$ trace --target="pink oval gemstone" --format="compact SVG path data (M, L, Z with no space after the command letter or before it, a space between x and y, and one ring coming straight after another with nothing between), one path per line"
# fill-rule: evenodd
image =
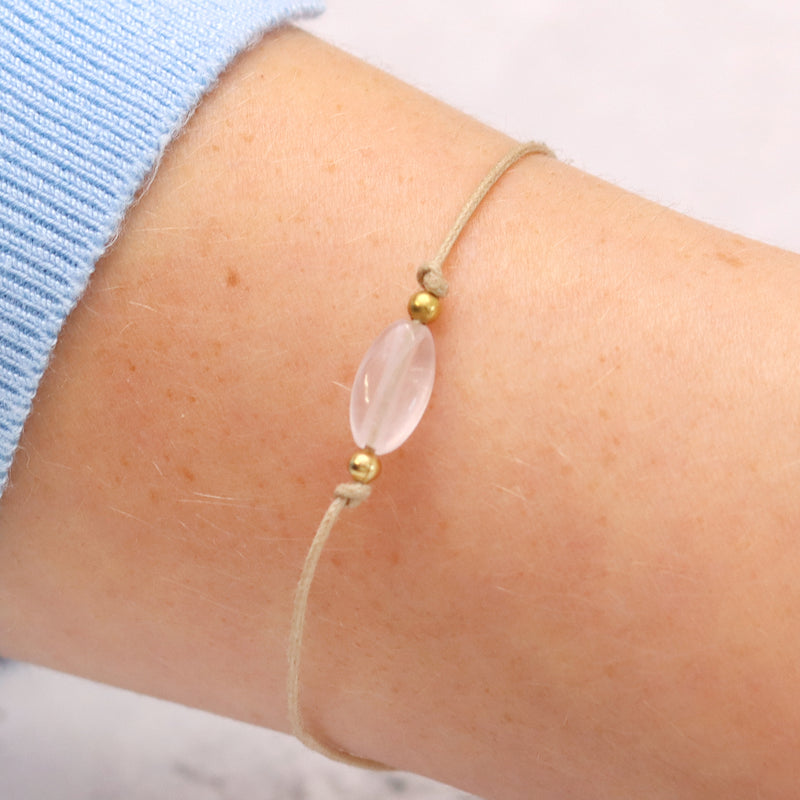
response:
M417 321L401 320L388 327L371 346L360 365L352 389L350 407L351 429L356 443L360 448L371 447L378 455L394 451L410 436L422 417L431 396L435 373L435 354L433 338L427 326Z

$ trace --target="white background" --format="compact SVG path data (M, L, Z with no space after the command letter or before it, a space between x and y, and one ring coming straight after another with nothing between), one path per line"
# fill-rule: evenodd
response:
M307 28L518 138L546 140L562 159L674 208L738 232L800 251L800 147L800 4L794 0L672 0L667 1L510 0L492 5L486 0L406 0L401 3L380 3L375 0L330 0L329 12ZM307 753L290 739L201 713L30 667L14 666L0 671L0 797L4 800L313 800L405 797L450 800L464 795L422 780L358 772Z

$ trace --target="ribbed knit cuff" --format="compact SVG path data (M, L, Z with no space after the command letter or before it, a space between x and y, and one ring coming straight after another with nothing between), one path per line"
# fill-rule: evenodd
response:
M290 19L322 11L322 0L2 0L0 7L0 492L5 487L12 458L37 388L63 322L84 291L94 265L118 227L136 191L184 120L232 57L266 30Z

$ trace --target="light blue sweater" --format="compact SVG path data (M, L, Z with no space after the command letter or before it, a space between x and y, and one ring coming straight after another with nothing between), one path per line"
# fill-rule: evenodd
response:
M6 486L8 471L37 388L64 320L84 291L94 265L117 230L131 200L170 139L231 58L268 29L290 19L322 11L322 0L0 0L0 492Z

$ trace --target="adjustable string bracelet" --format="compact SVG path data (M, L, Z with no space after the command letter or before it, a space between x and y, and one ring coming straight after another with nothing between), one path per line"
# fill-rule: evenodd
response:
M467 224L490 189L519 159L531 154L553 155L549 148L540 143L531 142L516 147L492 168L467 202L433 260L422 265L416 273L421 289L410 298L408 305L409 320L400 320L389 326L371 346L358 369L351 393L350 412L351 428L358 450L349 460L349 470L353 481L336 486L333 500L322 519L308 552L295 594L288 649L288 697L289 717L293 734L307 746L335 760L370 769L390 769L385 765L358 757L320 741L307 730L300 707L300 671L304 629L310 590L321 554L338 518L345 507L354 508L370 496L370 482L380 474L381 466L379 456L397 449L412 433L423 416L432 392L435 369L435 356L433 338L427 326L438 317L448 286L442 271L443 264Z

